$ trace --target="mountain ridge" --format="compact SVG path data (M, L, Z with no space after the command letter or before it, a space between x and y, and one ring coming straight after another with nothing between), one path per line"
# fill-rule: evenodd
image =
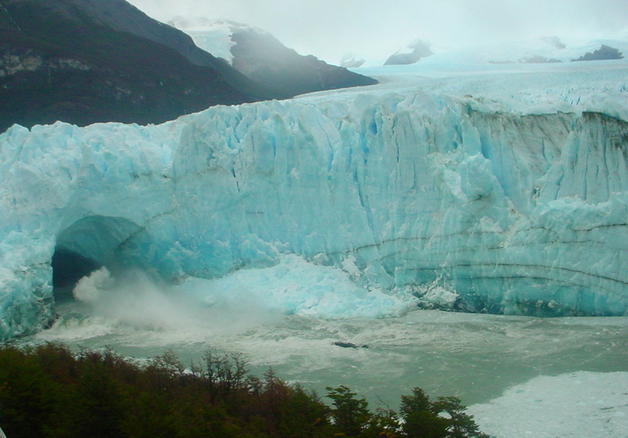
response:
M40 0L1 0L0 5L0 133L15 123L28 127L38 124L47 124L59 120L82 126L97 122L159 123L215 105L227 105L294 96L299 90L269 86L248 77L225 61L197 47L190 36L179 30L151 18L124 0L57 0L51 3Z
M227 61L237 70L252 80L262 85L280 97L290 97L301 94L325 90L377 84L377 80L350 71L343 67L328 64L312 55L301 55L293 49L287 47L272 34L256 27L228 20L212 20L201 18L190 20L176 16L170 23L188 32L198 46L212 53L223 52Z
M71 0L63 0L50 4L35 0L3 0L2 7L4 19L0 24L0 131L15 123L29 127L61 120L80 125L109 121L145 123L158 123L217 104L237 104L258 100L262 97L251 93L252 89L239 89L232 85L235 81L228 75L210 66L195 65L174 49L127 32L117 31L94 20ZM103 3L117 4L119 0L107 0ZM240 76L234 71L233 77Z

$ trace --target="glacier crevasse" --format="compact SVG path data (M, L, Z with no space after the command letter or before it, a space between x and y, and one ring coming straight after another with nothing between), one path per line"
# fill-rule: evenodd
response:
M350 258L361 284L397 293L409 291L420 294L426 285L442 286L459 294L459 306L465 310L512 314L557 315L625 315L628 309L628 270L626 266L628 202L628 122L597 112L522 114L494 110L469 98L458 99L416 92L410 94L358 95L346 100L265 102L234 107L217 107L158 126L102 124L81 128L62 123L25 129L16 125L0 136L0 340L32 332L51 322L54 311L50 261L56 246L66 248L105 265L139 266L174 282L189 276L214 279L241 268L276 265L280 253L293 253L319 264L343 267Z

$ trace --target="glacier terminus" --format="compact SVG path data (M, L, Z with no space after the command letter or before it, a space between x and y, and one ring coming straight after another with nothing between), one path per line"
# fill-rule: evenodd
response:
M628 63L608 65L524 66L517 73L497 65L489 78L462 71L447 77L417 76L409 68L382 80L380 85L347 91L313 94L290 100L216 107L156 126L97 124L82 128L62 123L28 129L16 125L0 136L0 340L28 334L49 326L55 315L51 259L59 249L80 255L114 272L133 266L178 287L196 279L215 279L240 270L281 268L289 260L328 267L348 282L334 292L340 297L358 286L373 300L368 316L386 316L396 302L466 311L543 316L628 314ZM356 312L331 304L319 316L333 318ZM307 299L296 300L290 312L305 313L312 309Z

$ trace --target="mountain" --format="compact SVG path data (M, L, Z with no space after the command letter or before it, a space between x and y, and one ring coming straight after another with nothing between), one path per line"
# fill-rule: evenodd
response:
M584 41L562 40L555 36L512 42L498 42L494 44L472 48L467 48L464 57L473 58L480 63L505 64L531 64L554 63L564 63L576 61L618 60L624 58L619 50L625 50L628 46L628 41L599 39ZM440 53L435 58L443 58Z
M402 65L413 64L424 58L432 55L433 53L430 48L429 44L420 40L416 40L411 43L405 48L396 52L386 60L385 65Z
M341 62L341 66L347 68L358 68L364 65L366 61L366 59L362 57L359 57L353 54L346 54L342 57Z
M65 0L53 4L55 8L66 15L76 15L76 10L80 10L82 14L86 14L94 21L104 26L120 32L126 32L168 47L177 51L195 65L211 67L220 72L229 84L240 90L260 98L271 98L275 97L266 90L255 84L229 66L221 59L216 57L197 46L190 36L173 27L151 18L124 0Z
M606 60L623 59L624 57L622 53L616 48L608 46L603 44L600 48L592 52L588 52L579 58L573 61L587 61Z
M35 0L4 0L0 9L0 132L14 123L29 126L62 120L81 125L102 121L136 122L141 124L161 122L217 104L238 104L274 96L262 87L254 83L222 61L196 47L188 36L177 30L153 20L123 0L57 0L50 2Z
M526 41L512 42L483 47L478 50L487 62L501 64L515 63L525 64L554 63L578 61L618 60L624 57L618 48L623 49L627 47L627 41L607 40L571 41L564 42L556 37L545 37Z
M530 64L549 64L568 63L574 61L617 61L623 59L623 54L628 53L628 39L595 39L591 40L567 39L562 39L556 36L542 37L516 41L504 41L500 40L481 44L461 44L457 46L449 46L437 45L433 47L419 40L396 52L385 61L384 65L414 65L420 69L448 65L469 65ZM373 71L372 67L382 62L376 59L368 59L369 70L362 70L369 74L376 75L381 73Z
M377 80L351 72L345 68L327 64L311 55L303 56L288 48L268 32L254 27L230 21L214 21L202 18L193 20L177 17L169 23L184 30L191 35L198 46L221 57L246 76L269 89L281 97L290 97L299 94L324 90L377 84Z

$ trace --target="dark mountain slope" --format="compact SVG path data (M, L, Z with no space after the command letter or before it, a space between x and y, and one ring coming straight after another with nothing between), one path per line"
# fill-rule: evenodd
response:
M193 64L200 66L212 67L222 75L226 82L244 93L264 99L277 97L249 79L230 66L223 60L214 56L195 45L191 37L180 30L151 18L131 4L124 0L56 0L52 2L45 2L49 8L57 13L75 21L80 22L87 18L92 22L116 31L129 33L173 49L185 57ZM41 0L18 0L21 1L45 3Z
M61 120L81 125L102 121L158 123L217 104L236 104L267 97L267 93L221 60L205 53L206 63L193 63L177 50L128 32L112 29L89 8L82 8L82 4L95 8L97 4L108 5L119 4L120 0L81 1L77 0L0 0L0 132L15 122L27 126ZM139 15L153 21L128 4L130 19ZM172 29L185 40L190 38L180 32ZM156 26L171 29L154 21ZM214 68L212 64L221 65L220 69ZM244 84L241 88L233 84Z
M232 39L235 43L231 50L233 57L233 67L250 78L281 95L288 96L324 90L377 84L377 80L351 72L344 68L327 64L313 56L303 56L285 46L271 34L259 32L253 29L242 29L232 34Z

